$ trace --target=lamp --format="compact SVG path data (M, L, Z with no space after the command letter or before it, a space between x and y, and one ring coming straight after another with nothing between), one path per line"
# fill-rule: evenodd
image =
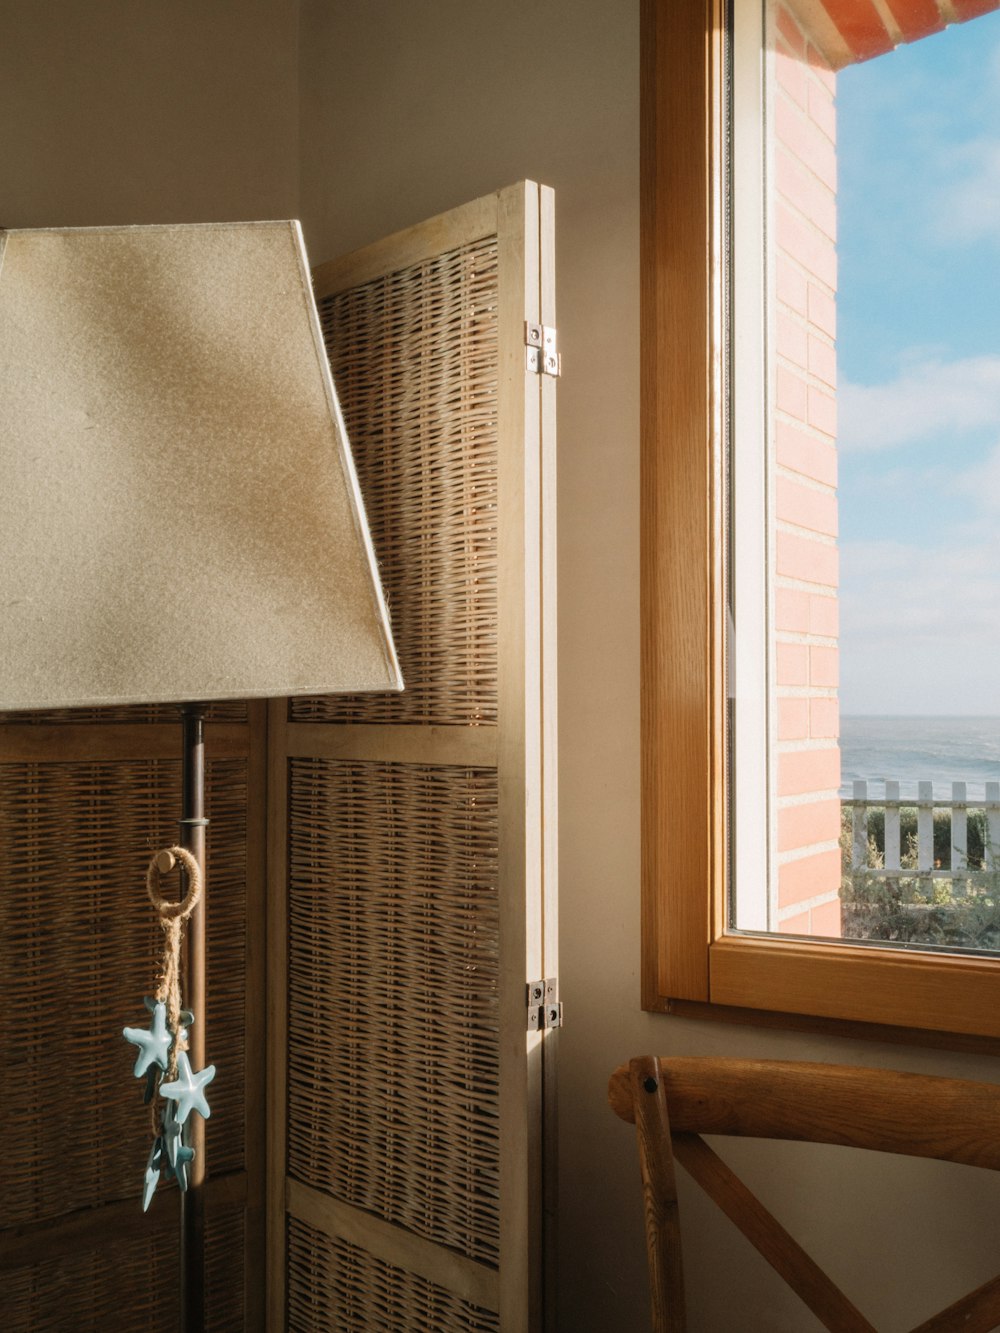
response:
M184 703L181 845L205 866L203 702L211 700L403 688L345 431L326 359L299 226L294 222L0 231L0 708L7 710L155 702ZM182 1197L182 1328L202 1328L204 1142L199 1120L190 1188ZM199 1016L190 1033L192 1065L204 1064L205 903L190 921L186 1000Z

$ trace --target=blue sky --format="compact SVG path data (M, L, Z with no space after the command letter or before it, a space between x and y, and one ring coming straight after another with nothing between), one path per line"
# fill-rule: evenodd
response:
M1000 714L1000 311L1000 14L991 14L842 72L838 77L838 327L842 652L841 706L845 713Z

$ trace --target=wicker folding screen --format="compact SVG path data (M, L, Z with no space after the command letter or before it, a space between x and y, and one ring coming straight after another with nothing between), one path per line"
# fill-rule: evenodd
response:
M555 380L527 368L526 323L554 325L552 194L529 182L498 193L317 270L317 296L385 587L407 690L401 696L314 698L275 705L269 721L269 990L272 1006L269 1214L270 1330L523 1331L538 1326L541 1310L543 1111L550 1039L529 1026L525 983L555 975L554 447Z
M175 841L180 797L180 730L176 708L160 706L6 714L0 721L0 1104L0 1162L0 1326L8 1333L101 1327L129 1333L178 1327L177 1193L170 1188L143 1216L139 1196L150 1127L121 1027L142 1020L142 994L149 989L162 941L145 894L144 873L151 849ZM209 1056L220 1065L212 1119L208 1122L207 1319L213 1333L262 1326L263 1078L260 1060L247 1044L263 1030L263 953L264 705L218 704L210 711L207 732L207 805L212 824L207 871L210 993Z

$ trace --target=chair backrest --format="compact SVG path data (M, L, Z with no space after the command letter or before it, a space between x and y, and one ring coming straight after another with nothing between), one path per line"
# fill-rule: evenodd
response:
M683 1333L686 1328L674 1161L681 1163L832 1333L875 1333L873 1327L699 1135L703 1133L819 1142L943 1160L1000 1171L1000 1086L883 1070L810 1063L646 1056L619 1067L609 1081L609 1100L618 1116L636 1125L645 1205L646 1235L655 1333ZM911 1333L944 1333L954 1329L982 1333L1000 1326L1000 1275L915 1328Z

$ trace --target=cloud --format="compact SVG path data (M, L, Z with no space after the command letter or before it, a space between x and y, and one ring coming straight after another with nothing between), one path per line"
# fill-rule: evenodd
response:
M948 477L944 484L947 491L965 500L969 507L968 512L974 515L978 513L988 518L991 534L995 544L997 514L1000 509L1000 441L991 448L986 456L967 468Z
M919 540L910 543L878 539L843 543L842 566L844 636L848 638L848 630L897 639L903 629L911 645L944 637L950 641L989 643L1000 649L1000 570L994 545L977 532L973 542L943 547Z
M951 145L948 157L948 174L951 178L945 188L936 193L934 212L935 230L938 240L946 244L967 244L986 239L1000 242L1000 138L980 138L963 143Z
M1000 677L995 666L1000 657L1000 571L994 542L982 531L960 546L936 547L920 540L912 543L884 540L845 542L842 547L841 628L841 703L845 712L937 714L949 713L1000 714Z
M893 449L937 435L953 435L1000 424L1000 356L985 355L949 362L931 360L906 367L893 382L869 386L842 381L838 391L839 445L844 451Z

